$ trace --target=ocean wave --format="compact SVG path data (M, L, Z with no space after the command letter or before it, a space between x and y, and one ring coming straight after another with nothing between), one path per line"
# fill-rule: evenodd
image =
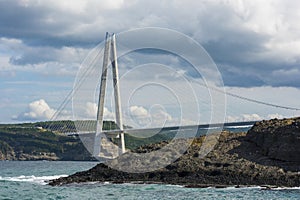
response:
M300 187L284 187L268 186L242 186L238 187L234 186L227 186L229 187L220 188L222 190L243 190L252 189L269 190L300 190ZM219 188L215 188L218 189L219 189Z
M300 190L300 186L298 187L283 187L271 188L271 190Z
M35 183L43 185L46 185L47 183L47 181L60 178L61 177L65 177L69 176L64 174L62 175L44 176L33 176L35 175L27 176L23 175L14 177L1 177L0 175L0 181L4 181L21 182L28 182Z

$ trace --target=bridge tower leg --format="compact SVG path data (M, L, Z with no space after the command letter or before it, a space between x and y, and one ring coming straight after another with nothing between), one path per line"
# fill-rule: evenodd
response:
M121 131L120 137L121 141L121 152L125 154L125 142L123 130L123 124L122 117L121 104L119 84L119 79L118 68L116 48L116 41L115 34L109 35L109 33L106 33L105 46L103 58L103 65L101 78L98 105L97 115L96 130L94 146L93 152L94 156L98 157L98 156L101 151L102 140L108 140L103 132L103 124L104 108L106 88L107 78L107 73L109 64L109 60L110 60L112 67L113 80L114 92L115 107L116 117L116 123L118 127Z
M108 67L109 60L110 44L110 40L108 32L107 34L106 32L105 45L103 60L102 73L101 77L100 88L98 103L97 117L96 122L96 130L94 142L93 155L96 157L98 157L101 150L101 144L102 138L106 135L102 134L103 128L103 122L104 108L104 104L106 88L107 71Z
M103 130L103 125L104 107L105 96L106 90L106 86L107 74L109 59L109 55L111 43L108 32L107 34L106 32L105 49L104 48L103 64L102 73L101 77L100 90L98 103L97 118L97 133L101 133Z
M115 105L116 119L116 123L118 127L121 131L121 149L122 153L125 153L125 142L123 128L122 114L121 107L120 91L119 86L119 82L118 65L117 61L116 42L116 38L114 33L111 38L111 50L112 54L111 59L112 66L113 80L114 89Z

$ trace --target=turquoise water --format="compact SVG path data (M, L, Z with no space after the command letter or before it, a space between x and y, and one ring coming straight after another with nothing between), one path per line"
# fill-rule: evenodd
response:
M78 199L82 200L89 199L142 199L144 200L149 199L153 200L158 199L242 199L300 199L300 188L269 190L263 190L259 187L253 188L226 188L222 189L208 188L185 188L178 186L151 184L111 184L107 183L101 184L97 183L81 184L57 187L47 186L46 181L57 177L64 176L93 167L98 163L92 162L74 162L62 161L58 162L38 161L0 161L0 199L69 199Z

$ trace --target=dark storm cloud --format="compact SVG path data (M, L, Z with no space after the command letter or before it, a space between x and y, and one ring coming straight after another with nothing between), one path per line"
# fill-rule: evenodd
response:
M0 33L1 37L11 38L15 38L23 40L25 42L33 41L33 40L37 41L41 41L45 38L49 38L54 37L52 31L58 30L58 27L52 26L44 22L46 16L49 12L49 9L38 7L26 7L22 6L17 3L19 1L0 1Z
M50 7L38 4L34 6L25 6L19 3L20 1L13 1L0 1L0 37L21 39L26 44L30 46L53 46L59 48L63 46L84 46L88 47L92 43L99 42L100 38L93 37L92 33L87 31L87 33L83 35L78 35L74 30L87 20L83 16L79 16ZM103 40L102 34L101 36Z
M2 0L0 4L0 38L17 39L22 42L22 46L17 51L16 55L11 55L11 64L16 65L36 64L50 62L60 62L60 50L65 47L82 48L89 49L104 39L104 33L107 31L116 33L139 27L155 26L174 29L190 36L203 45L214 60L222 73L225 84L232 86L250 87L263 85L300 87L299 78L298 78L300 62L298 50L300 50L298 23L293 14L298 12L297 5L280 1L271 4L272 1L233 1L229 0L207 1L171 1L167 3L160 1L92 1L70 1L66 3L62 1L40 1L28 0L24 1ZM288 12L292 8L293 12Z

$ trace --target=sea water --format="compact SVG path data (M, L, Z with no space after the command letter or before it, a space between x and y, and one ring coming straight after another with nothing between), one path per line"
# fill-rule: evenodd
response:
M159 184L121 184L99 183L75 184L64 186L56 186L54 187L47 185L47 181L56 178L69 175L76 172L85 170L95 166L98 162L80 162L58 161L0 161L0 199L21 199L78 199L82 200L89 199L126 199L130 200L135 199L150 200L161 199L223 199L300 199L300 188L283 188L271 190L264 190L260 187L242 188L237 188L231 187L219 189L213 188L185 188L180 186Z

